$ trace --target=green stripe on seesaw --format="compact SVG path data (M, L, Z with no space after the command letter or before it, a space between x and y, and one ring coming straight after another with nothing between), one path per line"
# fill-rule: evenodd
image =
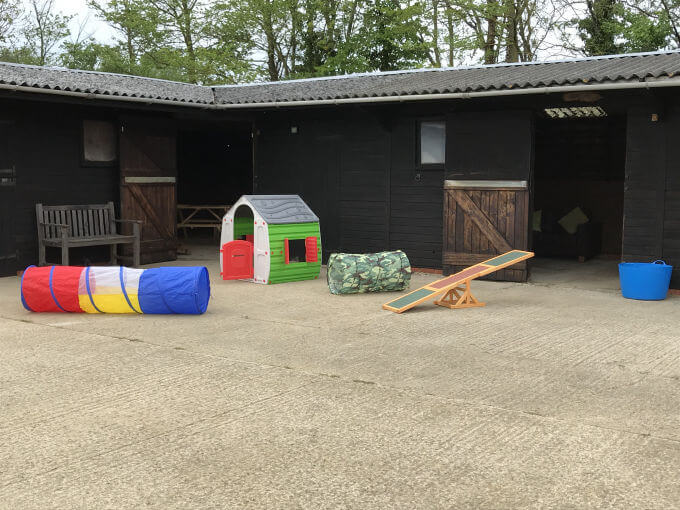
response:
M494 258L487 261L483 262L483 264L493 266L498 266L511 261L522 257L528 254L526 252L510 252Z
M436 292L434 291L422 288L413 292L391 302L387 303L387 307L388 306L399 309L410 304L430 295Z

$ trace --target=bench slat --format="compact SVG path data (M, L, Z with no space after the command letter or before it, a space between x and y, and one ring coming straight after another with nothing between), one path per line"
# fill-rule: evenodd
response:
M98 224L99 234L102 235L106 235L108 232L105 231L103 217L104 219L104 211L100 209L97 213L98 219Z
M133 243L133 264L138 266L140 257L139 236L139 224L133 224L132 235L118 235L115 222L115 210L113 202L102 204L46 206L40 203L36 204L36 212L39 247L39 264L45 265L45 246L62 247L62 263L68 264L68 247L80 246L111 245ZM62 239L62 229L59 225L67 225L67 237ZM112 264L115 264L116 254L115 249L111 249Z
M110 235L116 235L115 224L108 205L99 206L95 205L86 206L41 206L39 222L44 224L40 226L42 236L46 239L60 239L62 230L54 224L64 224L69 225L68 233L69 237L77 238L88 237L98 237Z

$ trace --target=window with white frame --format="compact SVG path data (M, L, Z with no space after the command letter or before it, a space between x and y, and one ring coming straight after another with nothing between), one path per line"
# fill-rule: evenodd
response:
M445 165L446 126L444 121L421 121L419 124L419 162L421 166L434 165Z
M83 159L85 163L93 163L96 165L109 165L114 163L117 159L117 134L115 126L113 122L97 120L84 120L82 126L82 135Z

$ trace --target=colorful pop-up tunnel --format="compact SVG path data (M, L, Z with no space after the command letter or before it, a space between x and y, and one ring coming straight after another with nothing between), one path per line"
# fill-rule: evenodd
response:
M35 312L135 313L154 314L202 314L207 310L210 294L209 274L206 267L164 267L144 269L136 269L119 266L110 267L30 266L24 272L21 282L21 300L27 310Z

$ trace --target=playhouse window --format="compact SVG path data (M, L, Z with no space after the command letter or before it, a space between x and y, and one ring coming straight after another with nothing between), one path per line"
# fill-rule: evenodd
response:
M288 242L288 262L291 263L302 262L306 262L306 254L305 239L289 239Z
M424 166L431 165L441 165L445 164L445 152L446 130L445 121L421 121L419 124L419 163Z
M285 264L304 262L318 262L318 252L317 239L314 235L303 239L284 239Z

